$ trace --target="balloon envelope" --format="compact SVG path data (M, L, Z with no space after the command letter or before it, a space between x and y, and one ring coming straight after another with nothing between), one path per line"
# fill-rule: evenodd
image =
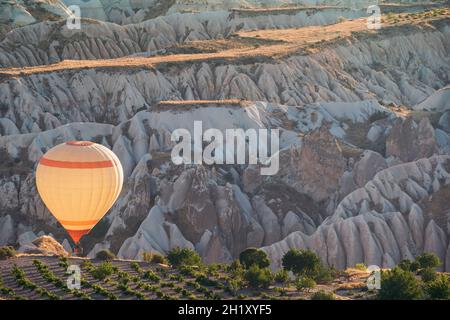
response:
M41 159L37 167L36 176L36 183L38 191L43 201L49 210L68 232L75 243L79 242L80 238L91 230L112 206L117 199L121 191L123 182L123 170L119 160L113 152L104 146L89 141L73 141L61 144L49 150Z

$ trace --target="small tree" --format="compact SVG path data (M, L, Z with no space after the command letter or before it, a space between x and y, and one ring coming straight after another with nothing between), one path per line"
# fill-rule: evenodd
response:
M420 282L417 280L412 272L403 270L403 269L397 267L393 269L382 273L381 280L381 288L378 293L378 298L382 300L406 300L419 299L422 295L421 287L420 286Z
M299 277L296 282L296 287L298 291L304 291L308 292L312 289L316 287L316 283L312 278L306 277Z
M420 270L420 265L417 261L413 261L406 259L407 260L402 260L398 265L398 267L405 271L407 271L416 272L419 268Z
M115 269L111 262L107 261L102 263L98 266L91 269L91 274L95 279L102 280L106 279L106 278L111 276L115 271Z
M235 278L243 278L243 277L245 270L240 261L238 260L234 260L227 268L228 272Z
M260 249L254 248L248 248L242 252L241 253L239 257L239 259L243 266L247 269L251 267L252 265L256 265L260 268L265 268L269 266L270 265L270 261L267 255L267 253Z
M245 279L248 283L250 287L257 288L268 288L273 280L273 275L269 269L267 268L260 268L258 265L254 264L245 272Z
M437 277L437 274L435 270L431 268L424 268L426 269L421 269L419 272L420 277L421 275L421 280L426 283L434 281Z
M312 278L316 277L320 269L321 265L321 261L315 253L308 249L301 250L291 249L284 256L282 260L282 264L285 270L292 271L295 275L305 276L312 277Z
M14 257L16 254L16 250L11 246L5 246L0 248L0 260L5 260Z
M331 292L325 292L324 290L320 290L312 295L311 300L334 300L336 299L335 295Z
M437 276L435 280L432 281L426 285L425 290L430 299L437 300L449 300L450 298L450 291L449 280L448 276L442 274L438 276Z
M435 268L442 264L439 258L439 257L432 253L423 253L416 258L416 260L419 264L421 269L428 268Z
M117 257L109 250L105 249L98 251L96 255L96 259L104 261L111 261L115 259Z
M367 270L367 266L363 263L358 263L355 265L355 269L363 271L366 271Z
M178 247L173 249L168 253L167 258L171 265L177 267L177 266L188 265L192 266L193 265L200 265L202 264L201 259L197 252L193 250L186 248L178 248Z
M150 263L167 264L168 262L166 257L158 253L154 252L144 252L142 255L143 261Z
M283 285L289 282L289 275L287 271L283 269L282 269L275 273L274 278L275 282L280 283L278 284L283 284Z

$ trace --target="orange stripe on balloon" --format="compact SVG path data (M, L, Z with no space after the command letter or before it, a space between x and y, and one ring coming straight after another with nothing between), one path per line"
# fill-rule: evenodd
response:
M83 236L90 232L90 229L86 229L88 230L67 230L68 233L74 242L77 244L81 238Z
M94 143L90 141L70 141L65 143L70 146L83 147L92 146Z
M70 141L65 143L67 144L65 145L75 146L79 146L81 147L86 146L90 146L94 144L93 142L87 141Z
M88 169L103 168L114 167L115 163L111 160L100 161L90 162L79 162L65 161L53 160L42 157L40 161L40 164L45 166L52 167L72 169Z
M99 220L95 220L79 221L72 221L62 220L58 220L62 225L79 226L86 226L95 225L97 224Z

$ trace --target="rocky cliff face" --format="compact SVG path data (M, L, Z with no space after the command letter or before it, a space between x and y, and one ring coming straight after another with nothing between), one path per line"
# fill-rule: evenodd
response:
M14 75L4 68L0 73L0 245L11 244L24 248L40 235L51 234L70 251L67 235L49 213L35 190L34 169L41 156L52 147L67 140L91 140L111 148L121 160L126 179L122 194L110 212L81 243L90 257L103 248L109 248L123 258L141 258L143 252L156 251L163 253L180 246L197 249L205 262L232 261L248 246L263 247L273 261L272 268L279 268L281 256L290 248L312 248L328 264L342 269L363 262L387 267L426 251L435 252L445 263L442 268L450 271L449 223L450 147L449 105L447 100L450 49L448 21L440 21L421 29L413 28L402 34L357 35L307 52L295 52L280 58L218 59L157 64L150 68L111 67L32 72ZM227 38L238 30L294 27L334 22L343 12L326 13L318 11L305 16L303 10L290 16L265 14L258 18L222 12L167 15L126 26L92 20L78 33L70 33L61 22L42 22L12 31L0 42L0 66L8 67L45 65L65 59L85 59L114 58L133 55L158 55L188 41ZM174 165L170 158L172 132L180 127L192 130L194 121L202 121L204 128L280 129L280 171L274 176L260 176L260 165ZM164 105L161 100L222 100L234 98L248 100L237 105L230 102L214 106L197 103ZM349 17L359 14L348 10Z
M445 223L438 225L430 212L427 212L427 205L436 193L441 192L448 194L450 178L450 157L440 156L391 167L380 172L362 188L356 190L343 199L333 214L320 225L312 235L307 235L299 231L291 234L280 242L264 248L272 259L274 268L280 266L282 256L291 248L306 247L315 250L325 262L338 268L354 265L359 261L371 265L377 265L388 269L404 259L411 259L424 251L436 253L445 262L448 255L448 216L443 212ZM448 270L448 265L443 264L442 269Z
M275 27L280 28L288 28L335 23L340 17L355 18L363 15L364 11L344 9L300 11L293 15L273 15L269 13L263 14L257 19L251 16L240 16L226 11L191 14L176 14L158 17L140 23L123 26L107 22L95 20L82 20L80 31L68 29L66 20L62 20L31 25L24 29L16 29L7 34L4 40L0 42L0 66L5 67L39 65L58 62L67 59L104 59L115 58L132 55L153 55L161 53L174 46L192 41L228 38L234 33L241 30L270 29Z
M448 59L450 49L448 45L449 29L445 27L438 31L395 37L381 41L377 40L361 41L348 46L340 46L307 56L294 56L279 62L224 64L214 62L208 63L195 63L170 67L161 66L155 70L83 70L38 74L22 78L8 77L0 83L0 131L26 133L47 130L72 122L93 121L103 123L117 124L130 118L137 112L151 107L161 100L182 100L239 98L255 101L266 101L294 106L323 101L350 102L373 99L388 103L415 105L433 93L436 86L443 86L447 83L450 66ZM430 54L430 46L438 48ZM416 73L418 67L422 72Z

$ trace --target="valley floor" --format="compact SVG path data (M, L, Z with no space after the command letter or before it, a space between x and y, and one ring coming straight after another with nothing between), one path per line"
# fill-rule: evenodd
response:
M315 292L322 291L335 293L335 299L371 299L375 296L373 291L368 291L366 282L369 272L353 269L347 270L334 280L327 283L319 283L315 288L305 292L298 291L293 284L272 286L267 289L257 289L243 288L233 293L230 289L230 282L233 278L231 273L227 270L225 264L214 267L208 267L199 273L204 274L207 280L200 280L198 276L186 275L178 269L159 264L128 260L113 260L112 265L116 268L112 275L103 280L96 279L89 270L94 266L101 265L102 261L79 258L61 258L54 256L30 255L21 255L8 260L0 261L0 299L70 299L134 299L145 300L152 299L259 299L289 299L300 300L309 299ZM65 285L69 276L66 272L69 265L81 266L81 290L70 291ZM13 271L15 267L23 271L25 277L20 279ZM151 277L147 276L150 272Z

